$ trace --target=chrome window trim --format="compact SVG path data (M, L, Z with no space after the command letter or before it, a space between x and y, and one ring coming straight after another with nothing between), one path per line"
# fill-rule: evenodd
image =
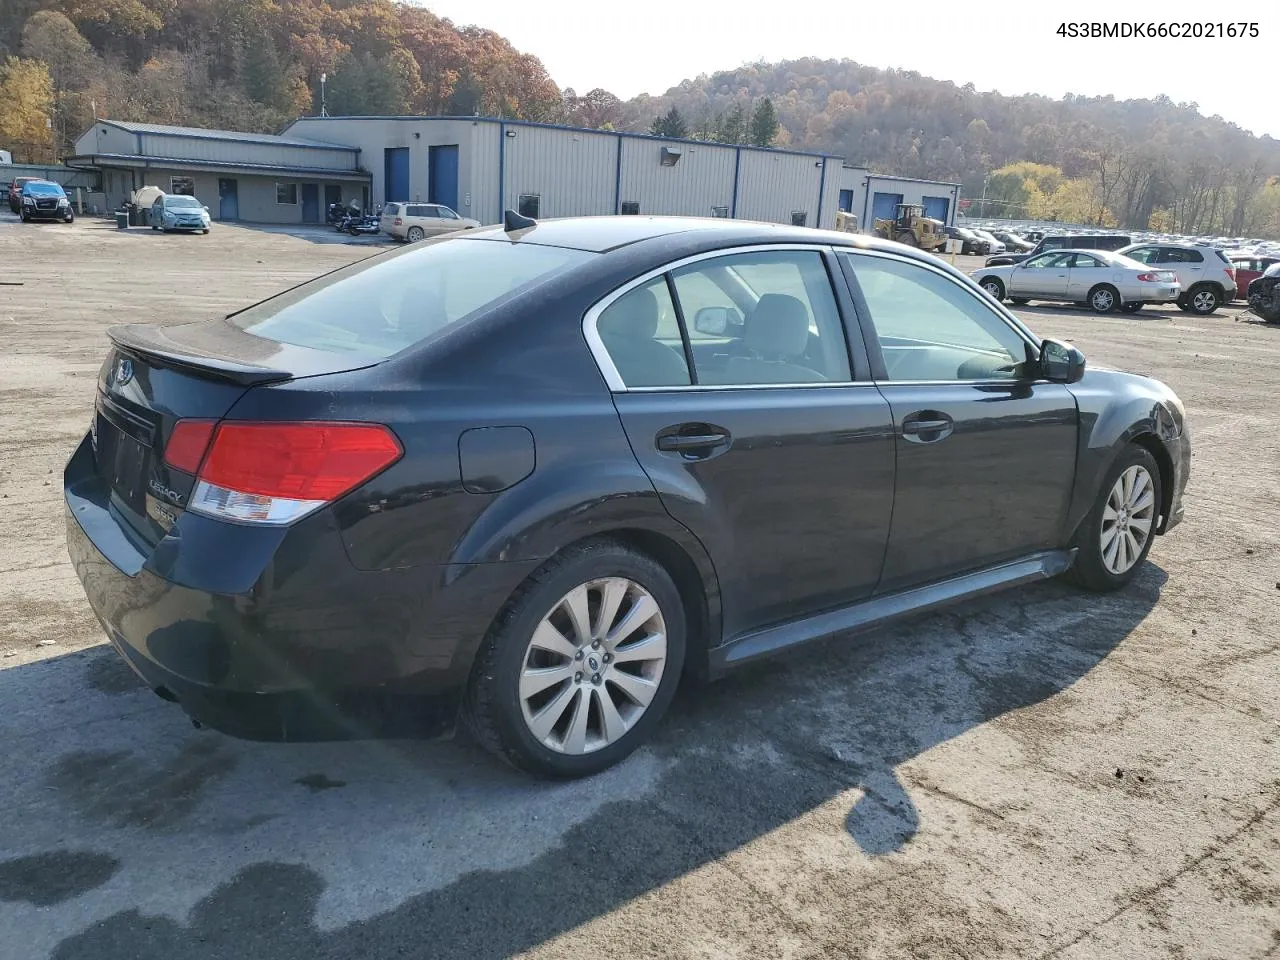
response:
M701 261L745 254L768 252L814 252L824 254L836 249L830 244L779 243L775 244L751 244L706 251L670 262L632 279L603 297L588 309L583 318L583 333L595 361L611 392L617 393L638 392L681 392L723 389L783 389L795 387L817 387L846 386L870 381L824 381L816 383L790 384L696 385L627 387L612 360L597 330L597 323L600 316L608 307L632 290L668 273ZM838 302L836 292L833 287L832 296Z

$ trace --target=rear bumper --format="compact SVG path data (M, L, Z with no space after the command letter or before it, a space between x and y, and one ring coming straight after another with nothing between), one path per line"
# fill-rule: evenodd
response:
M481 564L364 572L352 567L331 516L324 510L287 529L271 530L223 523L187 513L153 549L137 543L114 515L107 490L93 471L92 454L86 439L67 465L65 484L67 549L91 605L111 642L133 669L158 693L179 703L195 720L233 735L252 739L291 740L440 734L453 724L475 651L498 610L533 564Z

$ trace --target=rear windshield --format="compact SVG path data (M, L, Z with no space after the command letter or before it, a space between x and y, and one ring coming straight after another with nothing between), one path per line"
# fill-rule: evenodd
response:
M401 251L365 260L321 277L230 316L229 321L250 334L284 343L384 359L478 312L596 256L581 250L484 240L447 238L416 244Z

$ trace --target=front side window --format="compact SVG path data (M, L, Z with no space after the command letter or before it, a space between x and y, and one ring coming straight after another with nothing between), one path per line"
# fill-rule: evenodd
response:
M1058 253L1045 253L1032 258L1024 262L1023 267L1030 269L1043 269L1047 268L1067 265L1071 255L1066 255Z
M1149 265L1158 261L1159 253L1159 248L1153 247L1144 247L1125 253L1124 256L1141 263Z
M1085 254L1072 254L1073 262L1069 265L1075 268L1099 268L1105 265L1095 257Z
M881 349L889 381L959 381L1016 379L1023 376L1027 357L1027 342L975 293L952 280L921 265L886 258L843 254L852 269L866 302Z
M435 240L408 246L404 250L361 261L270 298L228 318L232 324L258 337L311 348L378 359L386 358L447 328L479 314L483 309L524 292L543 281L594 258L596 254L565 248L474 240Z
M629 291L602 312L596 323L596 330L623 382L629 388L691 385L691 377L684 351L684 347L665 274Z
M689 338L697 383L711 385L751 385L847 382L851 379L847 347L832 287L820 252L796 250L743 253L699 261L671 273Z

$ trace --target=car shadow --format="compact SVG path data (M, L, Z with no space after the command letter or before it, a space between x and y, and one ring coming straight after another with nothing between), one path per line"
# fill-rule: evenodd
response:
M0 671L0 698L19 747L0 766L0 778L23 817L0 823L0 849L22 852L0 866L0 948L43 923L55 959L206 960L234 955L254 958L426 956L497 958L518 954L727 856L826 803L847 797L848 867L901 850L923 825L915 798L924 789L898 768L941 743L1059 694L1095 668L1151 612L1167 577L1151 563L1126 591L1088 596L1056 580L977 600L867 636L814 644L788 659L754 666L714 685L683 689L655 741L618 767L583 782L534 782L495 764L466 741L276 745L243 743L186 725L178 709L144 691L108 649Z

